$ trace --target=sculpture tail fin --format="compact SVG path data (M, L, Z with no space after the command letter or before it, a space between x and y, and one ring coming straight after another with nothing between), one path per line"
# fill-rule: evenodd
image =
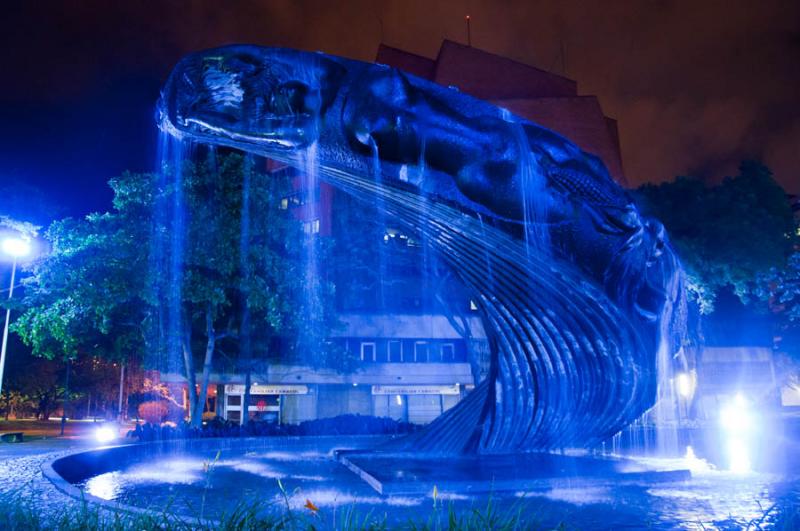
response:
M490 380L486 379L476 386L463 400L440 416L423 429L405 437L391 441L379 448L379 450L401 452L409 451L424 453L428 452L450 454L476 453L482 431L482 421L490 387Z

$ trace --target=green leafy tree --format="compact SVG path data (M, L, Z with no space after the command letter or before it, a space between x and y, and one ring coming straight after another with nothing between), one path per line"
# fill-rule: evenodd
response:
M792 249L793 237L793 223L791 211L784 191L774 180L769 168L757 162L742 162L737 176L726 178L721 184L709 187L699 180L691 177L679 177L675 181L658 185L644 185L637 190L636 194L645 211L663 222L687 272L690 293L699 304L702 314L713 311L716 295L722 287L731 286L743 302L765 301L757 285L758 279L775 268L781 268Z
M25 282L25 297L20 303L25 309L12 328L32 350L35 355L49 359L72 360L81 354L123 361L141 352L143 344L142 325L146 312L143 297L147 256L141 244L146 240L150 197L146 177L127 174L110 182L115 194L113 211L103 214L92 214L81 220L68 219L54 222L44 235L51 248L50 253L35 262L31 268L32 275Z
M292 192L289 179L254 171L251 160L238 155L229 155L216 159L212 157L198 163L186 163L182 171L182 197L184 209L180 217L165 220L166 231L177 245L170 245L170 249L179 249L178 254L164 253L165 259L176 266L181 278L181 290L171 290L174 280L165 275L155 277L163 283L154 290L158 293L179 293L180 301L169 301L179 306L180 323L170 329L180 337L168 339L166 345L180 344L188 383L192 423L198 425L202 416L215 354L223 342L233 344L245 370L248 385L253 360L281 357L320 366L343 367L342 353L330 347L325 341L336 321L333 305L333 285L318 271L310 273L313 263L325 263L326 248L318 237L306 237L302 223L280 208L280 198ZM276 345L283 347L280 353L275 352Z
M12 414L18 418L33 416L40 420L46 420L66 394L63 386L65 365L60 362L34 357L24 352L21 356L14 358L8 372L0 404L4 401L7 408L5 412L6 418Z
M191 423L200 425L215 355L222 347L246 359L268 359L280 356L324 366L343 368L343 353L328 347L325 341L336 322L333 306L333 286L322 273L308 274L310 256L321 262L326 258L326 246L317 238L306 237L301 223L279 207L281 197L289 192L290 181L254 171L252 163L237 154L182 164L179 180L147 174L126 174L110 182L114 195L113 209L106 214L93 214L82 220L68 219L54 223L45 234L53 251L33 266L21 316L13 328L37 356L63 360L92 357L121 361L137 358L157 368L165 368L157 362L178 357L188 383ZM143 358L146 351L157 355ZM170 204L179 206L170 213Z

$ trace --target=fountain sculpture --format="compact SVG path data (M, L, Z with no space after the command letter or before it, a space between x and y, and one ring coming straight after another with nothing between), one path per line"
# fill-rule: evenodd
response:
M474 294L492 347L490 376L464 399L421 432L395 443L394 449L434 453L506 453L592 445L613 435L653 406L657 395L657 367L668 366L682 301L682 271L661 224L641 216L629 195L613 182L600 160L553 132L472 97L382 65L293 50L237 45L191 54L180 61L164 87L157 114L161 130L179 139L231 147L298 166L311 156L316 157L320 179L364 201L380 201L387 215L430 246Z

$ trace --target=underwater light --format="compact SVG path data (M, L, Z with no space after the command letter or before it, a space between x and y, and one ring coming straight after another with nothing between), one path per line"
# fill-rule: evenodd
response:
M98 428L95 432L95 437L99 443L107 443L112 441L116 439L117 435L116 431L111 427L107 426L103 426Z
M751 471L750 450L750 436L755 423L749 402L742 394L738 393L731 402L720 411L720 424L727 435L726 445L728 456L728 467L730 471L737 473L745 473Z
M750 452L745 440L734 438L728 441L729 471L737 473L745 473L751 470Z
M685 398L689 398L694 394L695 386L693 375L686 373L679 373L676 377L675 382L678 393L681 397Z
M728 433L745 433L751 430L753 422L748 402L741 394L737 394L733 401L720 411L720 424Z

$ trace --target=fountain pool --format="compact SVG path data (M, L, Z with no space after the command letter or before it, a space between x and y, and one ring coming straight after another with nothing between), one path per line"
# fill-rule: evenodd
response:
M426 521L437 513L444 519L450 506L459 513L485 509L490 502L497 511L520 511L525 525L555 526L564 521L569 528L594 529L644 528L657 529L737 529L755 521L766 527L797 515L800 492L800 466L792 465L781 475L761 472L739 473L722 470L694 455L683 459L582 457L595 463L616 463L617 470L578 476L561 472L548 479L545 465L530 473L542 476L540 481L523 484L516 490L500 483L477 493L461 487L450 489L445 481L429 491L382 494L335 459L334 449L367 449L383 441L381 437L304 437L256 439L187 441L111 448L77 454L56 461L51 466L70 482L68 493L115 506L119 505L162 512L164 508L188 516L219 517L237 507L257 505L259 511L281 513L287 510L308 512L308 501L319 509L319 517L330 523L351 513L397 526L412 521ZM637 470L670 471L691 470L691 476L680 474L652 475L629 473ZM391 473L410 474L412 483L420 483L412 463ZM521 467L532 467L535 460L515 455ZM447 459L439 461L443 469L453 469ZM553 456L561 460L571 456Z

